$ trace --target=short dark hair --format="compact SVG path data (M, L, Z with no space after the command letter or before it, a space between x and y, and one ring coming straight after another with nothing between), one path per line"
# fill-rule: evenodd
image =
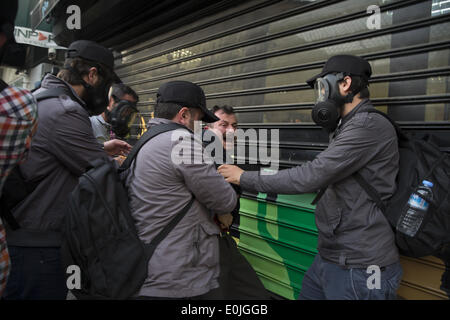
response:
M363 99L370 98L370 93L368 89L368 81L364 78L360 76L356 75L348 74L344 74L345 76L349 76L352 80L350 87L350 91L355 95L358 93L360 94L360 98ZM343 80L342 79L339 83L343 82Z
M136 102L139 101L139 98L135 91L130 87L122 83L115 83L110 87L112 87L111 92L111 97L115 100L122 100L123 96L127 94L133 97L136 101Z
M221 106L215 105L211 110L212 113L215 113L220 110L224 112L226 114L231 115L229 114L234 114L235 112L232 106L226 105Z
M158 102L155 106L154 117L158 118L162 118L170 120L172 120L177 114L184 106L180 104L169 102ZM193 115L193 111L196 110L202 110L199 108L192 108L188 107L188 109L191 115Z
M93 67L97 68L99 74L103 81L108 81L113 79L113 75L106 66L99 63L78 57L73 58L67 58L64 64L64 68L59 71L57 77L67 82L72 85L79 85L83 84L82 76L89 74L89 70Z

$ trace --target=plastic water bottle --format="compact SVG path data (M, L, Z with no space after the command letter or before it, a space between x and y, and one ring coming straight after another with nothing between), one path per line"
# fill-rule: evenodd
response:
M412 193L408 201L408 206L407 211L403 213L398 222L396 227L398 231L403 233L411 237L414 237L419 228L428 209L429 203L421 197L432 198L433 195L432 192L433 183L424 179L416 192Z

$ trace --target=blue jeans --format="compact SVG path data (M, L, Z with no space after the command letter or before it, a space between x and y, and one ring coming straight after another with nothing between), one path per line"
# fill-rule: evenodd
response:
M397 298L396 292L400 283L402 276L402 268L399 262L390 265L380 269L379 278L379 282L375 281L376 274L372 271L368 273L366 268L357 268L345 269L336 264L325 261L317 254L312 265L307 271L303 279L302 286L298 299L301 300L393 300Z
M3 297L6 300L42 300L46 299L59 300L65 300L67 295L68 290L66 284L65 275L62 264L60 252L60 248L46 247L48 248L32 247L26 247L8 246L11 262L11 270L7 285Z

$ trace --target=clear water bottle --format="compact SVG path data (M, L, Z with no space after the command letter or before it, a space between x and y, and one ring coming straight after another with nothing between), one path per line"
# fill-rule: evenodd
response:
M419 228L428 209L429 203L421 197L432 198L433 195L432 192L433 183L424 179L416 192L412 193L408 201L408 207L406 211L402 215L399 220L397 224L397 231L401 232L411 237L414 237Z

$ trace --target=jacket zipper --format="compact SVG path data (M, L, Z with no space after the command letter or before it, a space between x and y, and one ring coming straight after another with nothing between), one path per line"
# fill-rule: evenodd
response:
M200 227L197 223L195 230L196 234L195 235L194 243L193 241L194 251L193 265L194 267L197 263L199 258L200 253L199 244L199 234L200 230L199 229Z

